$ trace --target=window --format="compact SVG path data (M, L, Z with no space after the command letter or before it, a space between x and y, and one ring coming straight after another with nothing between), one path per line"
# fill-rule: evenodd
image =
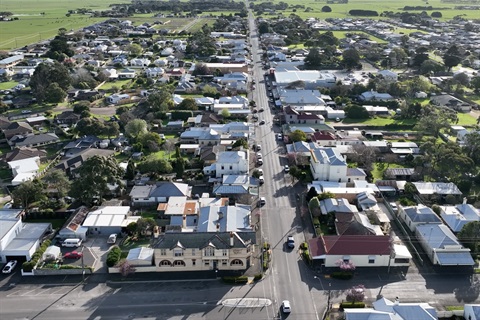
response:
M171 262L167 260L163 260L160 262L160 266L171 266Z
M192 266L196 266L196 260L194 259L192 259Z
M210 257L215 256L215 249L211 247L207 247L205 250L205 256Z
M224 166L221 166L221 169L224 170Z
M177 260L175 261L174 261L173 265L176 266L185 266L185 262L181 260Z
M233 168L233 166L230 166L229 169L232 170Z
M228 256L228 250L227 249L223 249L222 254L222 256Z
M406 264L410 262L409 259L403 258L395 258L394 261L394 263L404 263Z
M368 259L368 263L370 264L374 264L375 262L375 256L369 256Z
M243 262L241 260L237 259L233 260L230 264L232 266L243 266Z
M344 264L345 263L349 263L350 259L350 256L344 256L343 259Z
M161 255L164 256L166 255L166 249L161 249L160 252Z
M222 261L222 265L225 266L227 265L228 261L229 260L223 259Z
M192 249L192 256L195 256L196 254L196 249Z
M204 262L204 266L209 266L210 265L210 261L209 260L205 260Z
M177 257L183 256L183 250L181 249L174 249L174 256Z

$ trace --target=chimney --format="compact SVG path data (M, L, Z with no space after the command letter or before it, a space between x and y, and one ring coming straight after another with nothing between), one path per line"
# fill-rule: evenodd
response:
M218 222L216 225L216 230L218 233L220 229L220 225Z
M230 232L230 247L233 247L234 245L234 233L232 232Z
M399 299L400 298L396 297L394 303L394 305L399 305Z
M182 224L182 228L185 229L186 229L186 214L183 214Z
M464 196L462 204L464 205L467 204L467 198L465 197Z
M222 219L224 215L223 212L219 211L218 212L218 220L221 220Z

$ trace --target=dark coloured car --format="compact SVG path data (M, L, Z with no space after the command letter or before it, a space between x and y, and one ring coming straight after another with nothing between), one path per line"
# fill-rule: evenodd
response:
M295 242L293 236L288 236L287 239L287 247L291 249L295 248Z

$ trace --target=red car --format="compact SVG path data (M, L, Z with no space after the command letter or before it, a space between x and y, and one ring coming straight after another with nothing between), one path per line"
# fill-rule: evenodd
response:
M80 259L83 255L83 253L75 251L70 252L66 253L63 257L65 259Z

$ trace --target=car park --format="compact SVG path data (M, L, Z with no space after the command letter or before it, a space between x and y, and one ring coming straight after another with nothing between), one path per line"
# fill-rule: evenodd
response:
M292 313L291 312L291 306L289 301L288 300L284 300L282 303L281 308L282 312L286 314Z
M293 236L289 236L287 237L287 241L286 243L288 248L292 249L295 248L295 242Z
M5 266L2 271L2 273L7 274L11 273L17 264L17 260L10 260Z
M73 251L71 252L67 252L67 253L63 255L63 259L78 259L82 258L83 254L82 252Z

